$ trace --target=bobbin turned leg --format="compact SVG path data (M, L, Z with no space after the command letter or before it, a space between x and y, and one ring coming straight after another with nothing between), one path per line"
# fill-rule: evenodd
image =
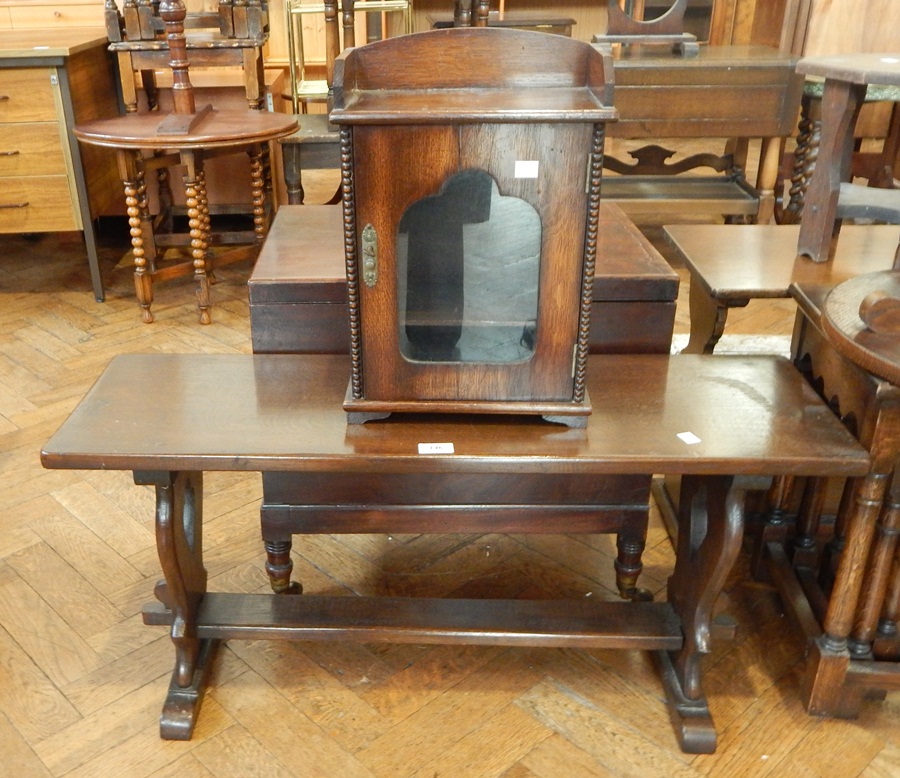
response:
M145 174L142 154L140 150L130 149L117 150L117 159L120 176L123 182L134 261L134 282L136 294L141 310L141 318L144 323L152 323L154 319L150 309L153 300L151 271L155 269L156 254L146 193Z
M197 293L199 320L201 324L211 324L210 305L210 286L207 268L209 237L209 223L208 208L205 204L206 200L202 153L190 150L182 153L182 160L186 167L184 178L184 184L195 279L197 283Z
M850 661L849 641L864 580L865 567L887 484L887 474L875 474L853 481L854 509L848 521L846 544L840 560L823 627L824 634L810 644L806 673L802 685L802 691L808 712L819 715L832 715L850 717L858 715L863 693L862 687L848 688L845 684Z

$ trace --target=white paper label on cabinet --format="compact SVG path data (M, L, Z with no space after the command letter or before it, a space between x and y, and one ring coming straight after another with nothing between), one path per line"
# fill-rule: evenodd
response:
M535 160L515 160L514 177L517 178L538 178L539 165L539 161Z

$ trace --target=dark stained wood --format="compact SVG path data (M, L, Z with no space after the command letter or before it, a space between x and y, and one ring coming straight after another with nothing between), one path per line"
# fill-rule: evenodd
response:
M850 279L836 286L825 300L822 322L824 331L836 350L867 371L896 385L900 385L900 322L897 316L900 305L900 271L883 271L863 275ZM888 316L892 313L896 321L894 327L881 330L869 326L861 317L861 306L868 301L872 307L881 301L888 301ZM879 295L878 301L872 300L875 294Z
M688 0L675 0L663 14L652 20L644 20L629 15L615 2L607 3L607 34L594 35L591 41L606 48L611 48L611 44L620 44L624 46L667 46L673 53L685 56L696 56L699 50L696 35L684 32L684 16Z
M846 227L835 257L829 263L817 263L796 255L800 227L793 225L684 225L666 226L665 235L691 274L690 297L690 338L687 353L711 353L724 331L729 309L746 306L751 299L788 298L791 284L833 286L859 274L891 268L900 233L900 227L885 225L855 225Z
M131 114L79 124L75 131L76 137L84 143L117 148L147 149L164 148L175 146L191 149L239 148L253 142L277 139L297 130L298 124L297 119L291 116L264 111L233 111L224 110L210 112L193 128L190 135L174 136L158 131L162 118L158 113Z
M840 355L825 336L822 309L830 287L794 284L790 292L800 305L792 349L795 362L870 452L872 459L868 475L848 480L837 515L833 538L823 549L819 570L808 567L811 556L795 553L786 538L767 545L768 562L783 599L810 643L802 689L807 710L818 715L857 716L864 696L898 687L898 665L874 660L895 656L898 613L887 598L888 586L895 588L898 572L894 563L897 490L890 491L891 479L897 464L900 435L900 391Z
M607 31L614 35L674 34L683 32L684 26L684 14L687 7L687 0L674 0L669 8L665 13L653 20L646 20L636 19L626 14L618 4L614 2L608 5L608 14L609 19Z
M615 102L620 118L608 127L610 138L732 138L738 140L734 153L718 154L726 172L720 176L689 176L685 182L667 172L666 178L641 167L625 176L606 179L604 196L625 203L630 211L653 212L661 203L683 212L695 212L699 206L717 208L722 214L738 214L753 217L760 223L770 222L774 214L776 184L782 139L792 134L804 80L795 73L796 57L766 46L701 46L697 56L675 56L663 46L623 46L614 54ZM753 188L745 181L747 139L762 138L759 169Z
M600 648L632 648L644 650L676 650L682 646L681 628L673 608L667 603L620 603L612 602L480 599L476 600L378 597L259 595L249 600L237 600L227 594L207 593L198 616L197 634L203 638L273 639L278 637L313 640L350 640L372 642L511 645L516 646L574 646ZM146 623L171 624L171 614L162 609L145 611Z
M581 41L517 30L459 28L433 31L416 36L417 43L411 49L403 36L343 53L336 60L334 111L331 119L342 124L384 122L386 109L392 122L443 123L450 117L459 122L497 121L497 112L502 111L507 122L586 121L608 121L617 118L612 99L612 69L603 59ZM393 65L399 57L408 64L400 71ZM523 83L530 85L528 91L517 88Z
M849 184L854 146L854 129L869 84L900 86L900 59L894 54L859 54L805 58L797 64L798 73L825 78L821 107L821 135L815 169L810 176L797 251L817 262L827 262L833 254L840 234L842 218L861 217L876 218L893 223L900 223L900 193L893 190L868 189L856 184Z
M345 248L353 376L345 402L350 418L359 422L396 411L470 411L538 414L582 426L591 406L583 384L596 249L605 121L612 120L610 60L584 42L521 30L456 28L385 40L344 52L336 63L332 122L341 126ZM463 260L470 274L471 257L464 256L463 223L453 228L444 218L409 234L409 273L402 265L401 220L441 195L446 200L476 175L487 206L466 219L487 223L494 209L492 198L506 198L528 214L535 233L527 264L517 259L516 266L532 267L539 280L530 282L536 305L505 329L514 342L534 342L502 357L496 349L461 356L456 348L464 329L497 336L503 270L514 272L503 251L520 235L503 237L502 225L491 223L492 246L481 261L486 288L495 283L492 299L470 309L471 293L463 291ZM426 355L403 353L404 344L423 331L442 345ZM440 239L449 241L441 255L427 256ZM528 162L534 172L519 173L522 162Z
M266 356L137 355L117 357L43 451L44 466L134 470L135 482L155 487L157 543L166 580L156 588L159 604L144 611L147 623L170 623L177 661L160 727L163 737L189 738L198 715L209 659L218 639L229 637L347 639L654 648L662 668L670 711L683 750L710 753L716 746L715 730L701 686L701 657L710 651L713 606L740 548L743 528L742 492L759 481L734 475L807 474L862 474L869 459L786 361L775 358L722 358L650 356L592 356L590 385L609 405L581 431L530 419L507 420L494 417L414 417L362 426L347 426L340 408L341 387L349 370L346 357L269 355ZM648 475L660 469L685 474L676 563L664 604L553 603L391 600L379 602L354 598L299 598L283 595L207 594L202 554L202 470L213 469L360 476L360 483L379 474L525 474ZM208 392L221 396L219 411L230 419L229 425L207 425L193 404L208 406ZM153 381L157 391L140 414L133 413L134 386ZM453 453L420 454L419 442L453 442ZM554 522L552 512L534 517L535 529ZM676 437L688 429L700 438L695 444ZM292 589L277 570L282 591Z
M248 283L254 353L349 353L350 339L340 210L331 208L282 206L275 218ZM589 344L591 353L669 353L679 277L616 205L601 202Z
M601 400L583 431L527 419L447 415L348 427L340 405L349 375L349 359L340 356L242 355L148 355L119 356L45 448L41 458L48 467L139 470L207 470L428 472L437 467L454 472L588 472L602 474L674 473L805 474L828 471L836 475L862 474L867 471L868 457L848 443L848 436L785 360L773 357L724 357L713 360L695 356L631 355L596 355L589 357L588 389ZM418 442L454 442L455 454L418 455ZM209 425L206 413L214 396L228 425ZM158 389L136 414L133 399L151 381ZM691 430L703 443L691 446L676 436ZM174 408L179 409L177 424L172 422Z

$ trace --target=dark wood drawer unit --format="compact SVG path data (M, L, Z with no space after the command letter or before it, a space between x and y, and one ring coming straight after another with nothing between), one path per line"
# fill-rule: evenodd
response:
M334 206L283 206L276 216L249 283L253 351L257 353L349 353L349 332L341 209ZM679 278L619 208L611 203L601 205L590 341L592 353L667 353L670 348Z

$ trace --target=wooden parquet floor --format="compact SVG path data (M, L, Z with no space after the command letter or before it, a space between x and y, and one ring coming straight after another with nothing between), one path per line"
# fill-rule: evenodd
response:
M137 778L358 777L546 778L602 776L794 776L800 777L900 776L900 693L868 706L857 721L820 720L804 714L797 693L803 646L792 633L771 590L749 579L740 563L721 606L737 618L738 634L734 642L717 642L707 664L706 688L721 735L717 755L690 756L680 753L668 721L660 684L647 656L637 652L442 646L232 642L220 652L195 737L188 743L160 741L156 724L174 658L165 630L142 625L140 611L160 574L155 552L151 493L120 473L45 471L37 453L114 354L142 351L250 353L245 265L223 269L214 288L213 324L203 328L196 323L192 284L188 279L158 288L155 325L140 324L128 268L115 268L125 231L103 251L109 298L100 305L91 296L80 236L0 237L0 775L26 778L49 776ZM613 598L613 540L606 536L314 536L295 543L296 576L311 593ZM205 540L212 589L267 590L258 524L260 489L258 475L208 475ZM674 556L665 532L654 518L642 583L660 595ZM790 308L778 305L747 314L731 331L789 333ZM678 331L686 332L686 306L680 306ZM228 425L210 406L209 423Z

